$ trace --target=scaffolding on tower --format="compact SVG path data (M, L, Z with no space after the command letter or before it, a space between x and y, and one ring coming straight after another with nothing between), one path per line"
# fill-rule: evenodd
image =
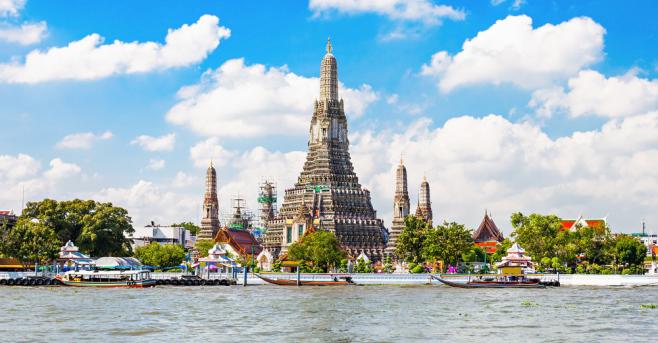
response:
M260 187L258 199L258 203L260 204L260 211L259 226L262 234L267 230L267 223L274 218L276 214L277 194L277 187L275 183L266 179L260 183Z

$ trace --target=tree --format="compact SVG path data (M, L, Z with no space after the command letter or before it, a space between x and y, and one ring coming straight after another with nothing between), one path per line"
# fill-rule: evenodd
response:
M102 203L91 200L82 200L78 199L60 202L48 199L38 202L29 202L20 217L26 219L37 219L41 223L53 229L62 244L70 239L80 247L81 252L94 256L103 256L108 255L117 256L130 254L130 240L125 236L134 232L132 221L125 209L114 206L110 203Z
M14 227L10 229L3 225L2 237L0 247L3 255L17 258L24 266L29 262L36 262L42 264L46 264L52 259L56 257L60 247L60 243L53 229L38 221L34 220L28 220L23 218L18 220Z
M383 271L385 273L393 273L395 269L392 263L391 258L391 257L387 255L384 260Z
M615 256L620 264L632 267L642 265L646 256L647 249L641 241L635 237L624 234L619 234L615 240Z
M512 235L517 243L523 247L527 252L531 256L537 261L544 257L552 257L556 256L556 246L558 234L562 228L561 219L554 215L547 215L533 214L526 216L521 213L514 213L511 217L511 223L514 229Z
M414 216L407 216L405 219L405 226L403 230L400 234L397 239L396 254L398 257L411 263L419 263L423 261L422 251L427 232L432 228L430 223L428 223L421 218Z
M167 268L179 266L185 257L185 252L182 246L175 244L163 244L153 243L142 247L138 247L133 255L145 264L162 268Z
M486 258L486 252L482 249L479 247L475 246L471 246L471 248L462 253L461 259L465 262L484 262Z
M439 260L443 261L443 267L445 270L446 265L451 264L453 265L460 261L463 254L472 248L473 242L470 230L466 229L464 225L453 222L444 222L443 224L427 231L427 236L423 243L422 256L427 260Z
M497 247L496 252L492 254L491 259L492 262L498 262L502 261L502 257L507 255L506 254L507 250L511 247L513 243L509 238L505 238L501 243L497 245Z
M182 222L180 223L175 223L170 225L173 227L182 227L190 232L190 234L196 236L200 230L200 227L191 222Z
M200 239L195 242L195 248L198 252L200 257L206 257L208 256L208 252L215 244L214 240L208 239Z
M371 273L373 270L371 264L366 262L363 258L359 258L354 269L355 274L356 273Z
M304 237L299 241L292 244L288 250L288 255L292 260L309 262L313 264L313 267L323 271L328 271L331 267L338 266L342 260L347 256L346 252L341 248L340 243L334 234L331 232L320 230L309 234Z

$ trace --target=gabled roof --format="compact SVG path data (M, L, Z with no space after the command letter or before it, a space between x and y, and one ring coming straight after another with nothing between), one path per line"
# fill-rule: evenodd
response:
M262 250L262 248L258 242L249 231L245 230L223 227L217 234L215 238L215 242L220 242L228 244L234 249L244 255L252 255L250 254L258 255Z
M582 217L584 216L580 216L576 219L565 219L561 220L561 225L562 223L563 230L570 230L576 226L576 225L580 225L582 227L600 228L604 228L607 222L607 218L597 219L586 219Z
M497 227L486 211L483 219L477 230L473 233L472 237L475 243L490 241L494 241L503 242L503 235Z

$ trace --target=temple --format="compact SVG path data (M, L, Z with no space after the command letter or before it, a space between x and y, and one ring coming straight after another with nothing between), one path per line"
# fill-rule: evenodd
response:
M204 199L203 206L203 213L200 230L197 237L197 240L202 239L213 239L216 235L220 227L219 214L219 206L217 194L217 173L211 161L206 173L206 178Z
M428 222L432 221L433 217L431 205L430 194L430 187L428 182L424 176L422 181L419 193L419 199L417 209L415 214L417 218L421 218Z
M588 227L600 229L605 229L607 225L607 218L595 219L586 219L581 215L576 219L565 219L561 220L562 230L571 230L580 227Z
M344 104L338 93L338 76L337 63L332 51L331 41L328 41L325 55L321 63L320 96L315 102L309 129L308 152L302 171L293 187L285 190L283 203L278 214L268 222L268 229L263 238L264 246L274 259L287 251L289 245L300 239L311 228L333 232L349 255L353 257L363 252L375 261L381 259L384 253L387 232L381 219L378 219L371 203L370 192L362 187L354 171L349 152L348 125L344 110Z
M407 173L406 168L401 160L396 170L396 189L394 197L393 219L385 253L390 256L394 256L397 243L397 239L403 230L405 225L405 217L409 215L410 209L410 202L408 194Z
M473 233L472 237L475 245L483 249L488 253L492 253L496 252L498 244L504 240L503 235L494 222L491 218L489 214L485 211L484 217L482 221L477 230Z

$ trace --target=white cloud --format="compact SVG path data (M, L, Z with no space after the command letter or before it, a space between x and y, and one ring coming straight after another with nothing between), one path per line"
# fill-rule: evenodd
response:
M191 186L195 184L200 185L201 183L200 178L196 176L186 174L185 172L179 171L171 182L171 187L176 188L182 188Z
M498 21L486 30L480 32L473 38L465 41L460 52L453 56L444 51L436 52L429 63L421 67L421 74L438 78L439 89L445 93L461 86L483 84L512 84L525 89L532 89L548 85L554 82L563 80L575 74L584 67L599 61L602 57L604 28L588 17L577 17L556 25L549 24L533 29L531 18L524 15L508 17Z
M561 87L552 87L535 91L529 104L541 117L550 117L555 113L564 112L574 117L589 115L597 115L607 117L623 117L641 114L653 110L658 110L658 80L652 80L636 77L636 70L631 70L625 75L607 78L603 75L593 70L584 70L574 77L568 80L568 86L566 90Z
M0 155L0 180L14 181L35 175L40 168L40 163L31 156L24 154L18 154L17 156L7 155Z
M25 0L0 0L0 17L14 16L18 16L25 4Z
M219 138L213 137L200 142L190 148L190 159L193 160L196 167L203 168L207 167L210 163L212 161L214 165L221 166L225 166L229 159L233 157L234 153L223 148L219 143Z
M78 165L71 163L67 163L63 161L59 158L54 158L56 159L51 160L50 165L51 168L44 173L44 176L48 179L52 180L56 180L71 177L76 175L80 173L81 169Z
M346 14L353 14L374 13L385 16L394 20L416 21L431 25L435 25L440 23L442 19L461 20L465 19L465 12L446 5L437 5L427 0L389 0L385 1L379 0L311 0L309 3L309 9L313 12L315 16L320 16L334 11Z
M22 195L25 194L27 201L40 200L46 197L53 198L69 193L70 188L68 184L73 178L80 175L81 169L78 165L65 162L59 158L52 159L49 164L50 168L42 172L40 162L29 155L23 154L19 154L15 156L9 155L0 155L0 196L0 208L7 209L13 209L19 212Z
M23 45L28 45L38 43L45 37L47 30L47 25L44 21L36 23L25 23L19 26L4 26L0 25L0 41L6 41L12 43L17 43Z
M360 179L372 192L375 207L390 225L395 169L402 152L409 175L410 197L415 200L421 178L425 173L431 184L433 207L438 220L448 219L466 223L473 228L478 224L485 208L493 211L497 224L510 233L509 216L515 211L549 213L568 217L580 214L588 216L608 216L614 230L629 232L643 217L652 222L658 221L655 209L658 204L658 170L655 165L658 155L658 111L608 123L598 130L581 132L555 139L551 138L537 126L527 123L513 123L500 116L492 115L483 118L461 117L450 119L441 127L433 129L428 119L421 119L413 123L405 131L357 132L351 137L353 162Z
M45 51L35 50L28 54L23 63L14 61L0 65L0 81L11 83L36 83L55 80L93 80L117 74L140 73L176 67L181 67L196 63L202 60L219 45L221 39L230 37L230 30L219 25L219 18L211 15L202 15L196 23L190 25L186 24L177 29L169 30L165 39L165 44L154 42L124 42L117 40L109 44L103 44L104 39L98 34L91 34L64 47L52 47Z
M175 133L170 133L172 134L167 134L160 137L156 137L145 135L141 135L136 138L130 143L138 145L143 149L147 151L169 151L173 150L175 143Z
M62 140L57 143L56 147L63 149L90 149L96 141L103 140L107 140L112 139L113 135L109 130L101 134L95 134L91 132L70 134L71 135L64 136Z
M288 71L286 67L274 67L268 68L261 64L245 65L244 59L234 59L226 62L216 70L205 73L199 84L181 88L178 93L180 101L170 109L166 116L167 121L174 124L187 126L198 134L221 137L252 137L256 136L302 134L308 130L308 122L313 110L313 98L317 98L319 91L319 78L311 78L300 76ZM362 115L369 104L377 100L378 96L369 85L364 84L357 89L344 87L341 83L339 94L345 101L345 111L352 118Z
M111 187L105 188L93 195L92 198L98 201L106 201L111 202L115 205L126 208L133 220L133 225L145 225L152 220L160 224L172 224L170 223L190 220L197 221L196 215L201 207L202 193L197 196L173 191L165 186L158 185L152 182L143 180L141 180L129 187Z
M148 164L146 168L155 171L160 170L164 168L165 166L165 160L161 159L150 159Z

